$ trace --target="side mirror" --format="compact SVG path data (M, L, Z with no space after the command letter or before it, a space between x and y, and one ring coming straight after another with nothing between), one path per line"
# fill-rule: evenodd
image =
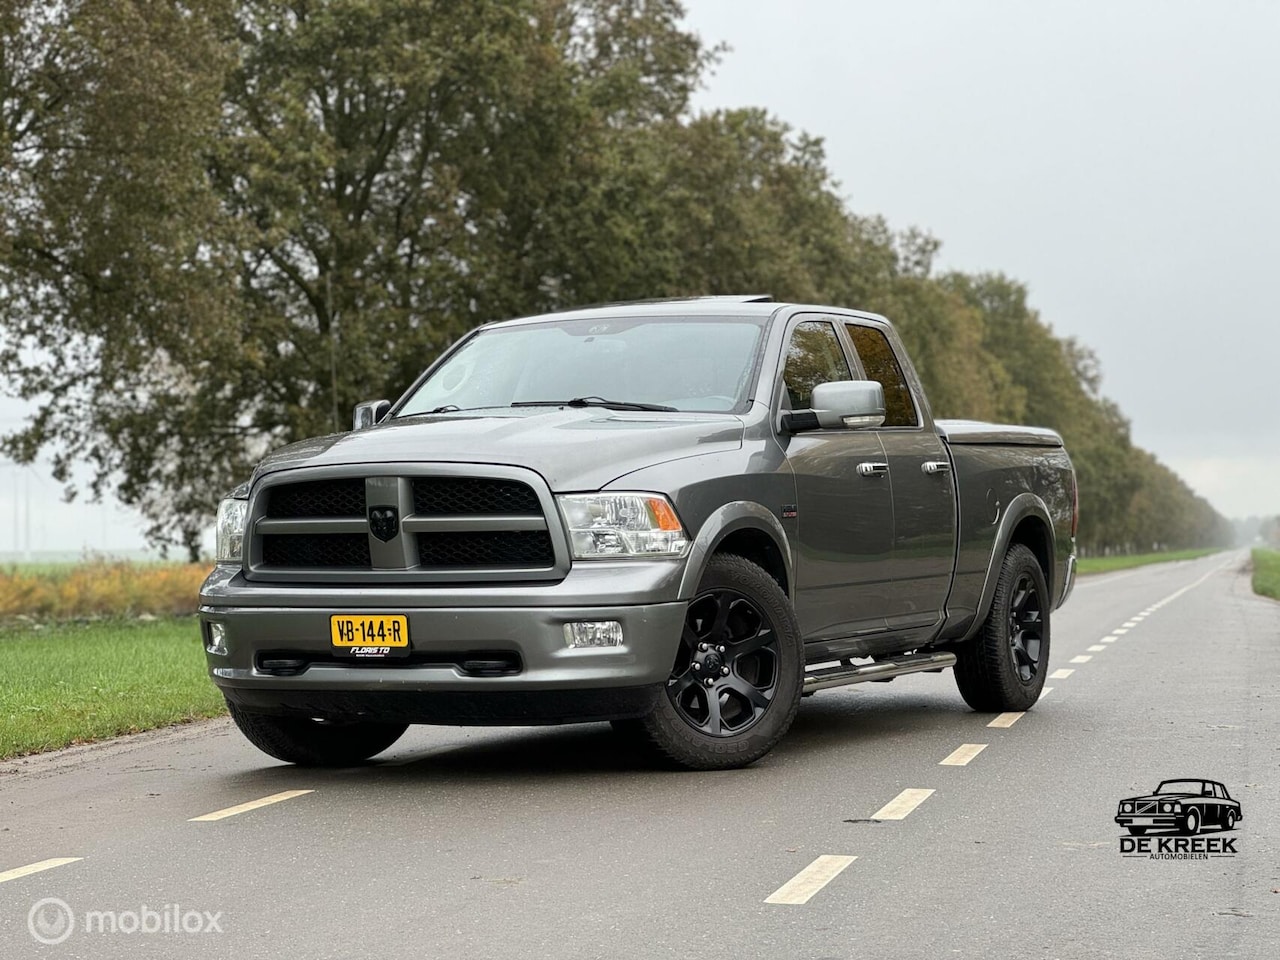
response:
M381 421L387 414L391 406L390 400L367 401L356 404L353 413L353 430L359 430L369 428Z
M875 381L827 381L814 387L811 400L812 409L785 413L782 419L783 429L793 432L822 429L857 429L877 427L883 424L885 413L885 404L882 384Z

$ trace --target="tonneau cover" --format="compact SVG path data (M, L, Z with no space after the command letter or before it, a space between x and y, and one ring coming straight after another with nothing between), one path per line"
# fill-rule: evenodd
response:
M1050 447L1063 447L1063 441L1058 432L1045 428L991 423L967 420L937 420L935 424L941 437L950 445L1008 445Z

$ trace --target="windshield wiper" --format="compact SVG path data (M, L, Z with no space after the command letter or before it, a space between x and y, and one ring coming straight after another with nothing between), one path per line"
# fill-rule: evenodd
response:
M401 419L413 417L429 416L446 413L470 411L490 409L499 409L499 407L484 407L462 408L452 404L446 404L430 410L398 415L395 419Z
M619 410L650 411L665 412L678 412L677 408L664 405L627 401L611 400L596 396L572 398L566 401L523 401L511 403L512 407L546 406L597 407Z

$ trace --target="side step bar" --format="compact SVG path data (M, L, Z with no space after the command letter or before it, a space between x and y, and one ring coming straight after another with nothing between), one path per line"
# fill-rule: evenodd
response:
M802 693L808 693L823 689L862 682L887 680L906 674L931 671L937 672L956 663L956 654L944 652L924 653L891 658L860 666L839 666L826 668L807 673L803 681Z

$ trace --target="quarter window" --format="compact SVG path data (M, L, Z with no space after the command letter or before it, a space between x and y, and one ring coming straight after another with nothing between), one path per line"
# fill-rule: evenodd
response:
M884 389L886 412L884 427L917 427L919 422L912 396L901 367L885 334L877 328L848 324L847 330L869 379L880 382Z
M794 328L788 345L784 373L784 380L792 410L811 409L813 388L819 383L854 379L832 323L823 321L804 321Z

